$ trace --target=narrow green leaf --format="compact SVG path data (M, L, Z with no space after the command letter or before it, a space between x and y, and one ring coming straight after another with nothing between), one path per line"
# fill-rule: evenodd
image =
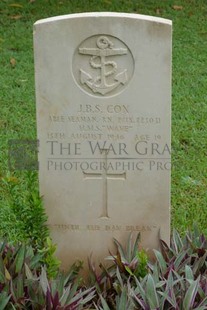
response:
M80 291L76 292L75 296L68 302L67 303L68 306L72 306L71 305L78 302L78 306L83 305L87 302L91 300L94 296L94 291L91 292L92 289L91 288L89 289L84 291L78 290ZM83 309L79 307L78 309Z
M133 235L134 234L130 233L127 244L127 251L126 255L127 257L125 258L129 261L127 262L131 262L132 258L131 253L132 255L132 239Z
M22 274L21 276L20 274L16 280L16 287L15 292L16 290L16 295L17 299L19 299L24 296L23 280Z
M6 240L4 240L4 241L0 243L0 252L1 254L4 250L6 245Z
M41 254L37 254L34 256L33 257L30 262L30 267L31 269L39 267L40 263L41 260L43 255Z
M153 266L153 268L150 268L154 271L152 273L155 284L156 283L160 282L159 281L159 277L160 273L158 269L161 269L159 268L158 267L158 262L155 262Z
M5 308L7 305L10 299L11 295L8 295L7 292L1 292L0 297L0 308L1 310L5 309Z
M194 265L193 266L193 272L195 275L198 271L199 274L201 268L205 265L207 256L207 250L206 253L201 257L197 260L196 258Z
M69 302L75 295L76 297L77 290L79 286L79 280L77 279L72 286L70 290L68 295L67 302Z
M183 248L183 243L178 232L175 230L173 230L172 239L172 246L176 253L178 254Z
M134 245L133 250L132 256L135 257L138 251L138 245L140 241L141 237L140 231L137 235Z
M146 310L147 308L148 310L147 305L144 299L142 297L141 299L136 295L134 290L131 289L130 294L131 298L132 296L133 303L134 303L136 307L135 309L140 309L140 305L141 307L141 309Z
M161 273L164 274L166 272L167 268L167 266L163 256L159 251L155 250L154 251L155 255L158 263L161 270Z
M196 223L193 223L193 231L194 237L193 235L194 239L198 239L200 235L200 232Z
M5 266L5 276L6 280L10 281L12 278L7 268Z
M44 268L43 267L41 272L40 279L40 283L43 291L45 295L46 295L48 288L49 290L49 285L46 272Z
M159 308L159 303L158 296L156 290L154 281L151 275L149 273L146 285L146 297L149 304L152 310L153 309Z
M4 274L4 263L2 257L2 253L0 256L0 273L3 274Z
M17 253L15 260L16 271L18 274L21 270L24 262L26 249L25 245L21 245Z
M103 310L111 310L108 305L104 298L100 295L101 302L103 307Z
M126 271L132 276L133 276L133 272L131 270L128 266L125 266Z
M5 274L1 272L0 273L0 283L4 283L5 281Z
M18 3L13 3L8 5L11 7L19 8L23 8L23 5L22 5Z
M123 281L119 271L119 269L117 266L116 271L116 276L119 281L119 282L122 288L123 287L124 287Z
M144 302L146 303L146 296L144 288L143 288L145 283L147 280L147 276L142 280L141 284L139 281L135 276L135 281L137 286L134 292L137 296L138 292L141 296Z
M184 266L188 263L188 260L190 260L190 257L187 261L187 259L185 259L185 257L187 253L187 251L183 251L179 252L179 253L174 263L175 267L175 270L178 270L182 263Z
M121 295L121 297L118 304L117 310L122 310L126 309L127 301L127 291L126 287L125 287L122 292Z
M63 307L65 304L66 306L67 302L69 302L69 298L68 298L70 293L71 287L72 284L70 284L65 290L63 294L60 299L60 302Z
M183 309L186 310L190 310L193 305L197 292L198 291L199 279L196 279L198 280L192 282L189 287L185 295L183 302Z
M126 256L123 248L121 244L114 238L115 239L113 239L115 244L116 244L118 250L121 256L121 259L125 261L123 262L127 262L125 256Z
M33 246L28 246L27 244L26 251L26 255L25 256L29 258L32 258L34 255L34 251L32 247Z
M12 279L11 280L10 284L10 288L11 296L14 304L15 303L16 305L17 301L17 294L15 286Z
M95 295L95 291L94 288L89 288L89 289L85 291L83 295L83 299L81 300L80 305L84 305L86 304L93 299ZM84 296L85 294L85 298Z
M25 266L25 271L27 279L30 280L34 279L34 277L31 271L26 263L24 264Z
M169 292L170 291L172 301L174 304L174 308L177 303L176 300L176 298L174 290L174 286L178 285L176 284L180 282L180 279L175 280L174 281L172 272L171 270L168 276L166 290L167 291Z
M185 276L187 280L194 280L194 277L192 269L191 270L190 266L186 265L185 268Z
M177 304L176 301L175 301L169 296L169 292L165 291L165 292L158 291L160 292L157 293L163 297L161 301L161 305L164 306L166 299L171 305L172 306L176 309Z

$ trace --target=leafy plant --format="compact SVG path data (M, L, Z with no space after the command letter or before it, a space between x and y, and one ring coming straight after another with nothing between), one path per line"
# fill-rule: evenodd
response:
M207 240L195 227L182 238L175 230L172 235L170 247L161 239L161 251L155 250L155 262L150 262L143 250L139 250L140 234L133 240L132 235L129 236L128 242L125 249L117 240L114 240L117 253L107 258L111 263L108 268L101 264L99 273L90 257L89 262L89 282L87 286L79 276L82 265L79 261L73 265L67 273L60 272L55 264L50 263L55 248L48 238L47 248L42 251L34 250L31 245L19 244L15 246L4 242L0 243L0 309L29 309L40 310L44 309L59 310L79 310L84 309L109 310L131 310L135 309L152 310L202 310L207 309ZM49 253L48 266L43 266L42 262L48 260L43 257ZM53 273L52 279L50 273Z
M114 276L116 275L117 269L122 276L126 283L129 276L133 276L142 277L146 275L148 271L148 258L146 253L143 249L139 251L138 247L140 239L140 232L133 241L133 234L129 234L129 238L125 250L122 246L115 238L114 243L116 247L116 255L111 254L111 256L107 257L107 260L112 261L112 266L107 270L102 264L100 266L102 270L102 274L98 275L94 265L91 258L89 260L90 277L92 281L97 280L98 283L106 277L111 282Z
M77 276L81 266L80 264L74 264L71 268L68 273L64 274L59 271L54 280L49 279L45 268L41 266L44 253L35 253L31 246L20 244L13 247L2 241L0 249L0 309L35 309L39 310L46 309L72 310L81 309L94 297L95 291L93 287L88 289L80 286L81 282Z
M1 236L5 237L7 240L15 242L28 242L33 244L33 248L41 249L44 246L46 239L49 235L49 231L46 225L47 218L42 205L42 200L39 196L36 174L35 172L27 171L25 180L21 181L20 172L13 174L9 173L4 177L0 178L0 203L2 199L5 203L0 209L0 230Z
M184 238L181 238L179 234L175 231L173 232L170 247L163 241L161 241L161 252L155 250L156 264L149 264L149 274L144 279L140 280L136 279L136 288L132 288L132 294L135 305L141 307L141 309L182 309L186 310L195 309L207 309L207 241L204 235L200 235L195 226L193 232L188 232Z
M146 275L148 271L148 258L144 250L139 250L138 247L140 240L140 233L134 239L132 234L130 234L128 240L125 250L122 246L115 238L114 243L116 247L116 255L111 254L111 256L107 257L108 261L112 262L111 266L107 268L102 264L100 264L101 273L97 271L91 257L90 256L89 263L89 281L90 285L94 285L96 289L97 293L96 305L102 306L107 309L106 305L111 309L119 309L119 305L123 305L123 299L130 306L132 302L127 293L127 288L129 283L134 281L134 277L142 277ZM125 298L126 293L128 298Z
M129 275L138 277L142 277L146 275L147 271L147 267L148 259L146 252L143 249L139 251L138 249L138 245L140 241L140 233L139 233L136 238L134 242L133 241L133 234L130 234L129 237L125 251L124 249L120 243L115 239L114 240L115 244L117 248L117 255L115 256L112 255L111 258L114 263L119 269L120 272L124 274L128 277Z
M48 236L46 239L45 245L42 250L41 248L38 253L42 253L43 259L42 263L46 265L47 269L47 273L50 278L54 278L57 274L60 266L60 262L55 255L56 247L57 246L53 244L51 239Z
M1 242L0 249L0 293L1 297L0 301L1 309L5 308L7 304L13 304L18 307L25 306L25 303L27 295L27 291L25 285L26 280L28 271L31 273L30 269L33 270L33 274L37 275L40 270L42 257L39 253L35 253L32 247L24 244L20 244L15 246L7 244L6 242Z
M138 251L138 244L139 236L138 236L133 247L129 241L125 251L120 243L115 240L117 248L117 255L112 255L110 258L114 264L109 268L104 270L103 275L98 275L93 265L90 266L92 270L94 283L98 293L95 305L96 309L104 310L113 309L138 309L149 310L162 309L189 310L196 309L198 310L207 309L207 241L204 235L201 235L195 226L193 231L186 234L183 238L175 231L172 234L170 247L161 239L161 251L155 250L155 262L148 262L146 259L146 253L142 251ZM144 273L141 271L144 266ZM133 265L135 261L137 265ZM130 235L129 240L132 240Z

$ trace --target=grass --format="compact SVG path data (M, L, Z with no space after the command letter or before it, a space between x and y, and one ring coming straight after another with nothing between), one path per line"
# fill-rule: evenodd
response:
M13 139L36 139L36 133L33 50L32 35L33 24L36 20L52 16L79 12L94 11L111 11L135 13L157 16L173 20L173 85L172 108L172 145L173 151L172 158L173 162L172 177L172 226L182 233L192 226L194 220L203 232L207 233L206 221L207 217L207 117L207 60L206 56L207 46L207 0L162 0L157 1L149 0L63 0L0 0L0 128L0 233L7 236L11 240L24 240L32 237L37 244L41 244L40 232L45 219L38 195L37 173L20 171L10 172L8 168L8 140ZM46 229L44 229L43 238L47 235Z

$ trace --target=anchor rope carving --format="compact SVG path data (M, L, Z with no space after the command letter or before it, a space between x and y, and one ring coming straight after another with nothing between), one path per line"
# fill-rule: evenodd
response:
M111 75L115 74L117 71L117 65L115 61L106 61L105 64L105 66L111 66L114 68L112 69L111 70L107 72L105 70L105 77L109 77ZM95 59L99 58L99 56L92 56L89 62L92 68L98 69L99 68L101 69L102 66L101 61L98 63L94 63ZM101 75L99 75L94 81L94 83L96 83L101 80Z

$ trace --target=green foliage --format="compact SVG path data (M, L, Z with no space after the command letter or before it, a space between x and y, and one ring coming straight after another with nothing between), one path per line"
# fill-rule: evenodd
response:
M143 250L142 250L137 253L137 257L139 264L137 268L137 273L135 273L135 275L137 274L138 276L143 277L146 275L147 271L147 269L148 257L145 251Z
M33 248L24 244L15 246L9 245L5 242L0 243L0 297L1 295L0 301L1 309L10 309L9 305L11 306L12 304L21 309L24 309L25 304L26 300L25 285L27 277L27 274L31 274L32 269L35 276L40 269L41 265L40 263L41 259L41 254L35 254Z
M1 114L0 121L0 233L6 235L9 240L21 241L34 236L39 244L38 227L42 218L42 210L38 206L34 209L34 199L28 195L31 190L37 198L37 174L34 172L33 187L27 186L30 181L29 173L24 171L8 172L8 139L36 139L36 123L35 110L33 48L32 27L34 22L42 18L64 14L93 11L109 11L135 13L168 18L173 21L173 50L172 135L172 219L173 227L177 229L182 233L196 221L203 232L207 232L206 227L207 210L206 206L207 196L207 172L206 168L207 162L206 152L207 126L206 84L207 84L206 58L207 42L207 24L206 20L207 0L181 0L177 1L167 0L81 0L77 1L61 0L30 1L26 0L0 0L0 66L1 70L0 81L1 88L0 97ZM15 186L16 190L11 191L11 186ZM4 184L3 179L10 183ZM27 224L22 221L25 217ZM16 191L14 199L12 194ZM28 205L30 200L33 205ZM176 4L180 8L176 10Z
M44 254L40 253L35 254L31 246L21 245L11 246L4 242L0 246L0 309L35 309L39 310L46 309L55 309L70 310L83 309L84 305L88 303L94 296L94 288L85 289L84 287L80 288L80 280L76 277L81 267L78 265L73 265L69 272L65 274L58 272L54 280L49 280L46 271L41 265Z
M188 232L185 237L181 238L179 234L174 230L171 240L171 246L169 247L161 240L161 252L155 250L156 264L149 264L150 269L148 275L140 281L136 280L137 287L132 292L135 305L141 309L182 309L186 310L195 309L206 309L207 307L207 240L203 235L199 235L198 231L195 227L193 232Z
M57 0L39 1L17 0L0 0L0 65L1 69L0 82L1 87L0 98L1 111L0 122L0 234L11 242L19 241L32 242L34 255L48 266L49 276L55 278L57 262L53 260L53 245L47 245L48 232L45 223L45 217L38 191L37 173L22 171L8 172L8 139L36 139L32 29L32 24L39 19L57 15L91 11L111 11L135 13L157 16L172 19L173 23L173 82L172 145L173 149L172 188L172 223L182 234L196 221L203 232L207 233L206 225L207 211L206 207L207 187L206 153L207 123L206 87L207 77L206 65L207 35L207 25L206 21L207 5L206 0L180 0L177 4L180 8L176 10L174 1L134 0L83 0L77 1ZM135 308L143 309L155 304L157 299L165 304L165 309L176 309L176 303L180 305L178 309L207 309L204 293L207 297L206 280L206 239L193 231L183 238L174 231L170 249L162 241L162 252L155 252L156 264L146 266L146 260L140 251L134 256L136 269L130 259L120 253L111 257L113 265L109 269L102 266L102 274L96 272L91 275L91 282L95 285L97 293L94 300L96 308L115 309L121 304L123 308L129 309L132 301ZM39 286L40 273L39 266L37 275L33 275L32 267L21 266L21 258L23 254L27 257L27 250L20 249L13 257L10 249L6 257L6 246L3 252L3 264L16 258L17 270L21 269L19 277L13 267L6 265L6 269L1 269L1 283L20 293L14 293L16 300L21 294L21 276L25 267L27 281L31 284L30 293L36 301L31 307L26 305L20 307L42 309L42 290ZM16 306L12 298L12 292L0 291L0 309L11 309ZM127 291L127 307L123 306ZM75 269L74 280L79 269ZM147 299L143 294L150 295ZM16 280L10 280L11 275ZM9 303L14 303L12 308Z
M45 247L42 248L44 249L38 250L40 251L38 252L43 254L43 259L42 263L46 265L47 269L47 273L49 277L49 278L53 278L57 275L59 267L60 267L60 261L55 257L56 246L54 245L49 237L47 237Z
M150 310L203 310L207 309L207 240L204 235L200 235L196 227L192 232L188 232L185 237L181 237L175 230L172 234L170 247L161 240L161 251L155 251L155 259L153 263L148 260L144 251L139 249L139 234L134 240L130 234L126 249L116 240L114 240L117 250L116 255L112 255L108 258L113 263L108 267L100 266L102 272L98 273L91 259L89 259L89 281L87 287L79 275L82 265L78 263L74 264L67 273L57 272L50 278L46 267L42 267L42 262L48 251L35 252L31 246L20 244L15 246L2 242L0 246L0 309L28 309L79 310L84 309L109 310L133 310L137 309ZM48 239L49 252L55 249Z
M140 239L140 234L138 234L134 242L133 241L133 234L130 234L127 245L125 251L123 248L121 244L116 240L113 241L115 242L117 249L117 255L110 258L108 259L112 259L117 267L118 267L119 271L128 277L129 275L138 277L145 276L147 272L147 268L148 258L144 250L138 251L138 246Z
M110 309L114 308L115 299L121 303L124 298L126 291L127 283L134 280L134 276L139 278L146 275L148 271L148 258L144 250L139 251L138 246L140 239L140 234L137 235L135 239L134 239L132 234L130 234L125 250L122 246L115 238L114 241L117 251L116 255L112 255L106 259L112 261L112 265L108 268L107 268L101 264L100 266L101 272L98 272L90 257L89 262L89 284L95 286L97 293L101 296L105 296L106 298L105 302L109 305ZM103 307L105 303L102 302ZM131 300L128 302L131 303Z
M100 275L96 273L93 265L92 272L95 275L93 284L96 288L99 298L96 299L95 307L100 310L131 309L138 309L149 310L160 309L164 310L169 309L182 310L203 309L207 309L207 240L204 236L199 234L198 230L195 227L192 232L188 232L183 239L175 230L171 239L171 246L169 247L165 242L161 241L161 251L155 251L155 255L156 259L154 263L147 262L148 269L144 269L145 273L143 274L133 272L131 268L125 268L127 264L126 257L133 259L130 253L136 253L138 244L135 241L136 247L127 246L128 252L124 251L121 245L116 240L118 254L113 256L113 265ZM141 251L140 254L144 262L144 267L146 262L146 254Z
M23 241L28 241L33 244L34 247L38 248L42 248L49 233L45 223L47 219L42 205L42 201L37 190L37 182L36 173L32 172L26 172L26 178L23 182L20 177L20 173L16 173L12 175L8 173L6 177L0 178L0 201L3 200L4 204L0 210L0 232L2 236L14 242Z

